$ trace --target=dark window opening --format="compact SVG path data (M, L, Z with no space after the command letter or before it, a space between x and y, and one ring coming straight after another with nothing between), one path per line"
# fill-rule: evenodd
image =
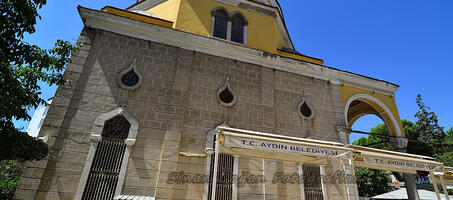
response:
M242 43L244 43L244 22L243 17L239 15L235 15L232 20L232 25L231 40L235 42Z
M102 135L103 139L114 140L124 141L128 136L129 130L131 126L130 124L125 117L121 115L122 116L118 116L106 121L103 128Z
M232 93L228 88L228 87L224 89L219 95L220 100L224 103L227 104L232 103L234 101L234 97Z
M133 71L133 70L129 72L122 76L121 81L124 85L128 86L132 87L130 86L134 86L139 83L139 78L137 74Z
M227 39L227 33L228 19L228 15L226 12L222 11L219 11L215 13L215 17L214 26L213 36L216 37L224 39Z
M299 110L300 108L300 112L303 116L308 118L312 116L312 112L310 108L309 107L305 101L300 107Z

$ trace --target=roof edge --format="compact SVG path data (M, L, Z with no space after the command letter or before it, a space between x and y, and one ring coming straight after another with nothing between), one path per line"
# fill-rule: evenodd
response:
M105 30L138 38L162 43L165 40L169 45L178 46L218 56L222 56L246 62L253 63L267 67L313 77L324 80L328 80L332 83L337 85L343 82L349 84L350 82L344 80L351 80L352 83L358 83L368 88L393 94L397 90L399 86L390 82L377 79L351 72L327 66L298 59L285 57L278 55L274 55L264 51L244 46L228 43L223 41L178 30L152 23L141 21L141 20L87 8L78 6L79 13L86 26ZM90 22L92 23L86 23L87 19L97 19ZM112 23L118 25L114 27L109 27ZM138 26L137 23L141 22L146 24ZM155 31L161 29L153 34L149 31ZM127 20L133 20L136 22L127 22ZM113 18L106 16L110 14ZM170 37L179 38L175 40ZM104 21L107 24L100 24ZM125 26L130 23L130 27Z

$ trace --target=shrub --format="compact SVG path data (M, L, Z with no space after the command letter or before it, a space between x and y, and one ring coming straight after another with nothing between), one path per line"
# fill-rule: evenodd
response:
M19 182L23 169L22 163L12 160L6 160L0 162L0 199L4 200L8 200L13 199L14 194L17 186Z

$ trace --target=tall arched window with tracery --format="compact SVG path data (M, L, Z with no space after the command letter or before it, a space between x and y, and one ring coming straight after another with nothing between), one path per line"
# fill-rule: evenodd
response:
M245 43L245 37L246 33L247 21L244 16L240 13L238 12L236 12L232 14L232 20L231 37L231 41L237 42L243 44Z
M91 140L90 148L82 175L76 195L76 200L101 199L111 199L120 194L124 180L129 157L131 152L131 147L135 144L135 140L139 125L137 120L130 115L124 108L121 107L108 113L101 115L96 119L94 128L90 138Z
M113 118L105 122L104 128L102 132L102 139L98 143L87 181L82 199L86 200L101 197L96 194L103 194L102 197L106 197L109 199L113 199L118 180L120 171L126 145L124 141L127 137L131 124L121 115Z
M213 36L218 38L227 39L228 33L228 20L229 22L228 15L228 11L225 9L220 7L218 8L213 10L212 12L213 20L213 29L212 34Z

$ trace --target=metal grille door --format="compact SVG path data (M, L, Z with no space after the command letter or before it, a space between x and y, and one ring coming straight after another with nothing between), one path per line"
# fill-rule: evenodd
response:
M94 158L91 168L90 172L85 189L84 194L82 199L91 200L97 199L95 200L113 199L115 190L117 185L119 175L123 158L124 152L126 148L126 144L123 142L121 142L103 140L99 142Z
M131 126L129 122L122 116L117 116L105 122L102 134L102 140L98 143L92 163L82 198L84 200L109 200L113 199L117 185L123 159L126 148L124 141L127 138L129 130Z
M321 178L320 167L316 165L308 164L304 164L303 166L304 186L305 196L305 200L322 200L324 199L323 194Z
M231 200L232 198L233 171L233 166L234 158L232 155L224 154L219 154L218 161L217 179L216 190L216 199L214 200ZM212 162L211 163L210 178L208 194L208 199L211 200L212 192L212 186L215 154L213 154L211 158Z

